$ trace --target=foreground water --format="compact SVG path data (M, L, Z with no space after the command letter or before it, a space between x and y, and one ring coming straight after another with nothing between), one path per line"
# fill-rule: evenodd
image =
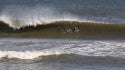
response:
M110 40L105 41L103 40L71 40L73 39L68 40L52 39L48 39L26 38L19 39L15 38L1 38L0 41L0 70L41 70L82 70L106 70L104 69L111 70L124 70L125 60L125 41L121 40L116 41Z

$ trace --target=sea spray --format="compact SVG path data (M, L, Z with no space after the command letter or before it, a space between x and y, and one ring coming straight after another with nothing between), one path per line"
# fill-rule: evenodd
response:
M35 26L39 24L45 24L54 22L59 21L81 21L79 17L75 15L71 14L67 12L62 12L59 10L54 8L48 7L38 7L40 6L32 7L23 6L25 7L20 6L22 7L18 6L10 6L5 8L4 8L1 14L0 15L0 21L2 21L6 23L11 27L16 28L20 28L20 27L33 25Z

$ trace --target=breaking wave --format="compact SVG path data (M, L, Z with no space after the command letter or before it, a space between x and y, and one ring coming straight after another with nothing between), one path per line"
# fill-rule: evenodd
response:
M108 41L84 40L68 40L44 39L16 39L12 38L14 39L0 39L0 62L6 62L17 63L21 62L21 63L44 62L58 62L75 63L114 63L125 63L124 61L125 59L125 52L124 47L125 49L125 45L124 41Z
M27 26L31 26L44 25L58 21L71 21L86 22L94 22L96 21L85 19L87 18L81 18L79 15L70 13L71 12L62 11L62 10L49 7L34 6L34 7L21 6L17 6L16 4L16 6L12 5L11 7L11 5L6 7L5 7L0 14L0 21L1 21L7 24L11 27L15 28L19 28Z
M107 56L86 56L75 54L60 54L56 55L45 55L47 56L44 55L34 59L26 59L12 58L4 57L0 59L0 62L15 63L13 64L18 63L25 63L25 64L29 63L27 64L32 63L40 63L38 62L47 63L52 63L50 62L59 63L74 63L77 64L75 63L80 64L86 64L84 63L89 64L98 64L103 63L101 64L105 63L104 64L106 63L111 64L117 64L115 65L120 64L125 64L124 60L125 62L125 59L124 58L120 58Z
M117 24L115 23L120 24L124 23L124 20L120 18L114 17L112 16L111 18L109 13L108 15L110 16L105 16L106 17L101 16L98 16L98 13L101 14L100 11L96 11L95 13L95 10L93 14L88 12L88 14L92 14L90 15L84 14L85 13L88 11L85 12L84 9L79 10L75 9L64 9L51 7L43 6L35 5L37 6L24 6L12 5L8 5L10 6L3 7L0 11L0 21L1 21L5 23L11 27L18 29L23 27L30 26L44 25L49 24L60 21L67 21L72 22L70 21L85 22L97 23L108 24L112 23ZM82 14L80 16L80 11L81 13L83 12L83 16ZM75 13L72 12L77 12Z
M72 55L89 56L105 56L121 58L125 58L125 54L124 56L125 51L125 49L124 51L125 46L124 42L106 41L95 41L87 40L89 41L79 40L62 40L46 39L23 39L25 40L21 39L7 39L7 42L6 39L1 39L0 42L1 49L0 52L0 58L11 58L28 59L34 59L38 58L42 56L49 56L53 55L57 56L64 55Z
M14 38L45 38L49 39L47 38L56 39L92 39L97 40L102 39L106 40L123 39L121 40L125 39L125 25L121 24L108 24L88 22L84 22L70 21L58 21L56 22L55 22L47 24L41 25L42 24L35 25L37 26L32 25L24 26L18 29L16 27L16 29L3 22L0 22L0 36L1 38L5 37ZM21 26L19 25L18 25L19 27Z

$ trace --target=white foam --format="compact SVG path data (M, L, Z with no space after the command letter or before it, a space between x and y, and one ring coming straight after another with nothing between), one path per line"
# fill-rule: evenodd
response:
M78 15L74 15L70 13L66 12L62 12L59 10L54 8L37 6L35 7L29 7L23 6L25 7L21 6L22 7L18 6L7 6L7 7L3 9L2 13L0 15L0 21L2 21L6 23L10 26L14 28L20 28L20 27L33 25L35 26L39 24L45 24L54 22L59 21L73 21L86 22L90 22L89 20L83 19L81 19ZM90 21L92 22L93 22L95 21Z
M42 40L41 39L41 44L38 44L37 41L34 42L34 44L37 43L37 45L31 46L33 45L26 46L28 45L17 46L13 47L13 45L9 46L14 43L9 42L11 43L7 45L4 41L5 46L5 49L7 50L2 50L1 48L0 54L0 58L5 57L12 58L27 59L31 59L38 58L40 56L56 55L65 54L69 54L74 53L72 54L77 54L85 56L109 56L121 58L125 58L125 43L123 42L114 42L98 41L66 41L68 42L64 41L60 41L60 42L56 40L54 42L54 40L50 42L47 40ZM25 51L20 50L16 51L18 50L15 50L19 48L23 48L24 50ZM44 47L41 49L36 49L40 47ZM27 46L30 49L26 50ZM15 43L20 43L17 39L17 42ZM14 49L13 50L10 48L14 48ZM10 47L7 47L7 49L6 46L8 46ZM44 42L43 45L42 42L43 42ZM4 45L2 45L3 46L4 48ZM30 39L29 41L31 41ZM38 41L40 42L40 40ZM21 42L23 42L22 40ZM7 43L8 43L9 43L8 41ZM18 47L16 48L14 47ZM23 47L24 46L26 47ZM37 48L34 48L35 47Z
M20 52L16 51L0 51L0 58L5 57L9 58L13 58L26 59L31 59L38 58L40 56L55 55L61 54L58 52L51 52L47 51L49 52L45 51L47 52L34 51L31 52L31 51Z

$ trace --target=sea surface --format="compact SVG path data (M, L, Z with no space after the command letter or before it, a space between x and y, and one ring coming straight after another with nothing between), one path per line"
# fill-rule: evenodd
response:
M125 0L0 0L0 70L125 70L125 36L124 38L125 32Z
M6 0L2 1L2 0L0 2L0 20L4 22L10 26L14 28L18 28L32 25L37 26L35 25L41 24L39 25L46 24L58 21L71 21L88 22L93 22L97 23L100 22L105 23L124 24L125 20L125 1L123 0L53 0L55 1L51 0Z
M106 70L104 69L111 70L124 70L125 60L125 41L121 40L117 41L109 40L111 41L102 40L104 41L96 40L74 40L52 39L39 39L35 38L31 39L21 38L22 39L16 38L1 38L0 41L0 70L41 70Z

